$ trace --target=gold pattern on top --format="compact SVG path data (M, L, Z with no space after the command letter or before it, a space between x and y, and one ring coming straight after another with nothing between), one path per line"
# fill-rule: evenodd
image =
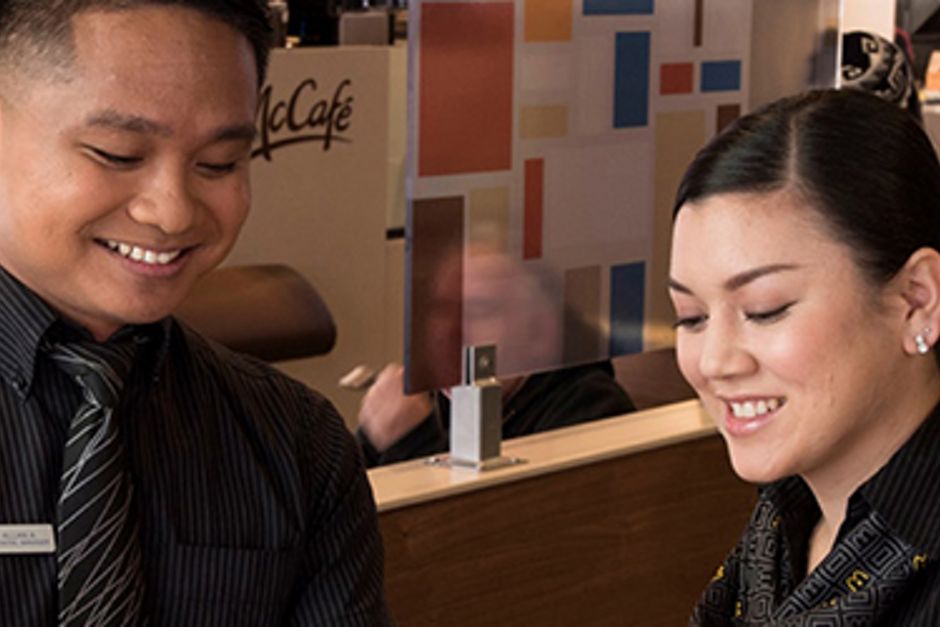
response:
M724 565L720 565L717 569L710 581L713 582L723 579L725 574L724 569Z
M846 584L851 591L855 592L864 587L871 578L870 574L860 569L855 569L852 573L846 580Z

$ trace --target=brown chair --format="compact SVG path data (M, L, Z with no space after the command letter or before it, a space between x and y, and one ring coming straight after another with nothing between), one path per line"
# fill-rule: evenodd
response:
M201 278L175 313L177 317L204 335L235 351L246 353L270 362L327 354L335 345L336 331L330 311L314 287L298 272L283 264L220 267Z

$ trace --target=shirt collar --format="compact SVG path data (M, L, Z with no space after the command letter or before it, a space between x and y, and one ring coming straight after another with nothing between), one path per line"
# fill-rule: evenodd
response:
M940 405L938 405L909 439L873 477L859 488L859 492L901 538L919 550L935 558L940 557L940 475Z
M65 321L42 299L0 266L0 339L0 375L11 384L18 393L25 397L30 393L34 377L36 357L43 339L54 335L56 339L90 339L88 332ZM152 373L156 373L168 350L171 325L169 317L155 323L140 325L130 325L119 330L115 338L131 336L134 341L152 348L148 353L153 356L151 360Z
M940 557L940 480L940 408L939 404L911 437L876 474L856 490L848 502L847 521L856 519L873 509L902 540L933 557ZM760 487L761 498L769 500L785 522L785 529L790 540L796 546L805 540L819 516L819 510L812 493L801 477L790 477L780 481Z
M40 298L0 266L0 336L3 340L0 344L0 374L21 394L26 395L32 383L35 359L40 341L57 319L55 312Z

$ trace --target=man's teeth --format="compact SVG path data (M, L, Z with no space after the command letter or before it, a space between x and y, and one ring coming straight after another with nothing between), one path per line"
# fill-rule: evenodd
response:
M748 401L737 403L732 401L730 404L733 415L737 418L753 418L762 416L779 408L784 403L783 399L771 398L770 399L754 401Z
M159 252L112 240L106 240L105 243L108 248L126 258L149 265L166 265L172 262L178 258L183 250L178 250L170 252Z

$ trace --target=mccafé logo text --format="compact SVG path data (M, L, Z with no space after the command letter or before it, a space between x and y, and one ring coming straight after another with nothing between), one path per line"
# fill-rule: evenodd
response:
M306 79L298 84L287 99L274 101L271 85L265 86L260 95L257 117L260 144L252 152L252 158L260 156L271 162L274 150L296 144L310 142L322 142L323 151L328 151L334 142L351 143L350 139L342 135L349 129L351 121L353 97L345 93L352 80L346 79L339 83L331 97L323 98L315 79Z

